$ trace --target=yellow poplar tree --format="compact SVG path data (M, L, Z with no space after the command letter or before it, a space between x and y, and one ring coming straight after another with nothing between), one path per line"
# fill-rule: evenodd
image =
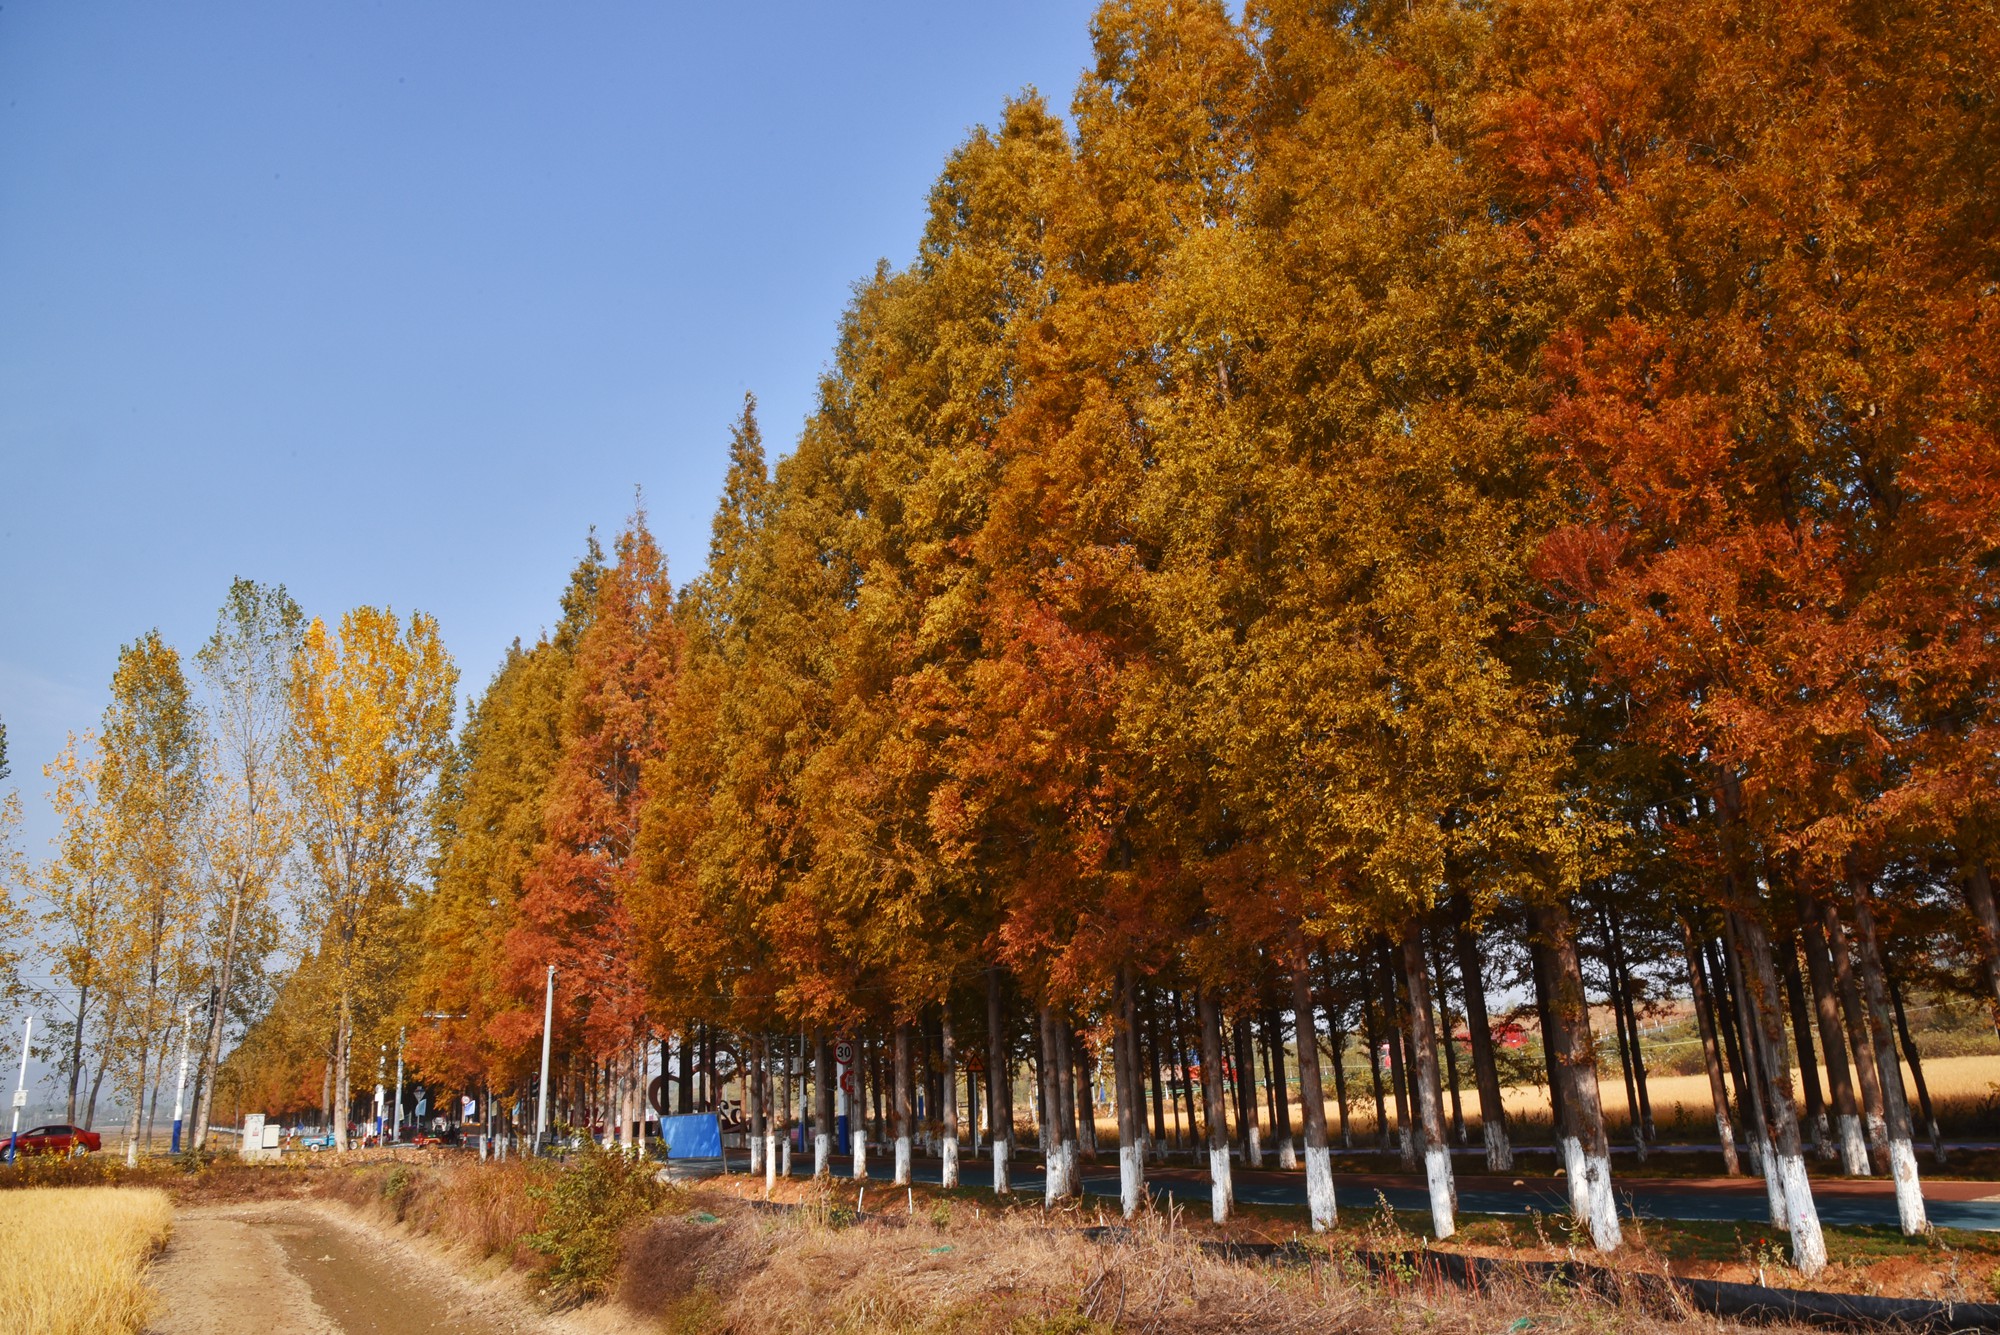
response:
M308 625L293 669L288 756L310 882L304 897L306 920L320 955L334 1014L333 1085L336 1143L346 1149L355 1035L381 1018L390 1000L396 934L411 885L425 864L443 767L448 758L456 675L432 617L417 612L404 628L390 610L363 606L346 614L333 632L317 617Z

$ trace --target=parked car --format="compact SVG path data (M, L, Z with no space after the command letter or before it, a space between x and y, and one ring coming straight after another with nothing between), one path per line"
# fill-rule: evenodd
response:
M330 1129L309 1131L301 1135L297 1143L300 1148L316 1152L323 1149L334 1149L336 1144L334 1132Z
M52 1124L34 1128L22 1133L17 1141L19 1152L24 1154L45 1153L70 1155L101 1151L101 1137L97 1132L65 1124Z

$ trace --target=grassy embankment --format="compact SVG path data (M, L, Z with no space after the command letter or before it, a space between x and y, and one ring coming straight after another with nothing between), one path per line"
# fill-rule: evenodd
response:
M34 1187L0 1193L0 1331L36 1332L40 1335L122 1335L144 1329L153 1298L144 1280L145 1266L165 1243L173 1213L166 1194L156 1188L93 1186L89 1187Z

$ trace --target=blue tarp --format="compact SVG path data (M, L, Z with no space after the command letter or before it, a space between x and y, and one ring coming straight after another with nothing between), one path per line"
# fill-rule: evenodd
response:
M670 1160L706 1158L720 1159L723 1153L718 1115L710 1113L669 1116L660 1118L660 1132Z

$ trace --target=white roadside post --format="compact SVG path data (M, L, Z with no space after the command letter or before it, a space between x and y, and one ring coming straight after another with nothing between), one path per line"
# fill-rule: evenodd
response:
M391 1115L391 1143L400 1143L400 1119L404 1088L404 1046L406 1038L406 1029L399 1028L398 1055L396 1065L395 1098ZM485 1143L482 1135L481 1148L481 1157L484 1158Z
M171 1142L171 1153L178 1154L181 1148L184 1108L184 1096L189 1064L189 1032L195 1007L190 1002L181 1031L180 1056L172 1123Z
M553 1005L553 980L556 967L549 965L547 969L544 1028L542 1045L537 1116L534 1150L538 1155L548 1128L548 1084Z
M25 1077L31 1043L33 1017L31 1012L24 1019L23 1041L17 1086L12 1102L12 1121L8 1150L8 1160L13 1163L16 1159L21 1111L26 1105Z

